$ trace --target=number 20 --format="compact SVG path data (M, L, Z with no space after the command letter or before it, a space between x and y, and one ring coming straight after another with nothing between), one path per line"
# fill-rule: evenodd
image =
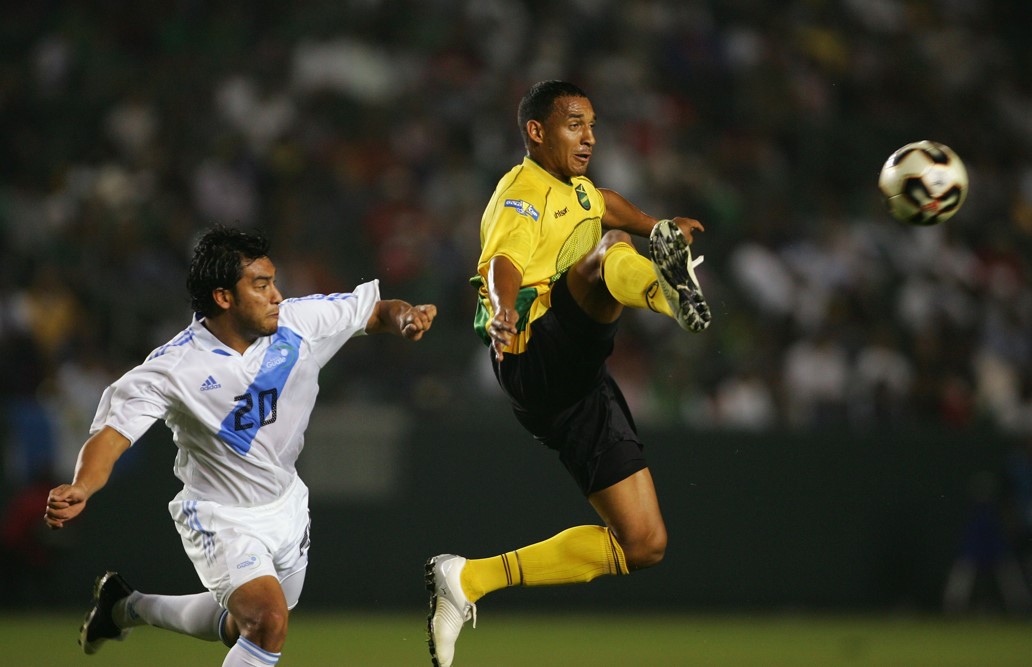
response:
M257 392L257 399L259 427L267 425L276 421L277 411L278 389L274 388ZM254 407L255 397L251 392L234 397L234 401L243 401L242 405L235 411L234 426L235 431L249 430L256 425L248 418Z

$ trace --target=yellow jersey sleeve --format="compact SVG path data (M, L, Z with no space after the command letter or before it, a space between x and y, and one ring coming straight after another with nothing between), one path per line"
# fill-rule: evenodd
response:
M481 237L482 249L478 272L486 277L487 266L493 257L501 255L508 259L524 274L535 253L541 236L541 203L535 204L533 200L534 194L530 192L508 191L494 198L482 221Z

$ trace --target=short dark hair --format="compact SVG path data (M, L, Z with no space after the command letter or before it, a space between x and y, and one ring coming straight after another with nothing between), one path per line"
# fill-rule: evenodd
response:
M535 83L523 97L518 107L517 120L526 148L530 147L530 139L526 129L527 124L531 119L544 123L553 111L556 100L563 97L579 97L588 98L587 94L579 87L569 82L557 80L548 80Z
M260 232L251 233L238 229L227 227L220 224L207 231L195 245L187 279L187 286L193 310L207 317L218 313L212 293L217 288L234 289L243 274L244 267L255 260L269 256L270 241Z

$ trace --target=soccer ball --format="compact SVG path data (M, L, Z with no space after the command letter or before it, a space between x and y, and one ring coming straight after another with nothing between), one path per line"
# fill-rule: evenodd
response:
M948 220L959 210L966 197L968 186L967 171L961 159L946 145L932 141L924 140L905 145L892 154L881 169L879 180L879 189L891 215L898 220L913 225L934 225Z

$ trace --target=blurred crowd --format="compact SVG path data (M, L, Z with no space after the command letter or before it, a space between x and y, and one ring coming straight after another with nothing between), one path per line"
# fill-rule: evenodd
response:
M699 275L715 314L712 328L695 337L648 313L627 313L612 364L642 422L716 429L966 427L985 425L1011 433L1032 433L1032 90L1031 4L958 0L568 0L321 0L293 2L36 2L6 8L0 28L0 301L6 479L24 481L69 468L105 385L185 327L191 312L183 283L192 244L201 230L216 222L263 229L270 235L285 295L343 291L377 277L384 296L438 304L440 316L424 345L407 347L372 339L326 370L324 392L333 397L391 401L430 411L495 396L485 351L471 330L479 217L497 179L524 155L514 111L528 85L543 78L568 78L589 92L599 117L591 177L660 217L687 215L705 223L694 252L706 256ZM971 177L970 196L958 216L938 228L912 228L888 218L875 186L881 164L898 146L921 138L947 143L964 158Z

